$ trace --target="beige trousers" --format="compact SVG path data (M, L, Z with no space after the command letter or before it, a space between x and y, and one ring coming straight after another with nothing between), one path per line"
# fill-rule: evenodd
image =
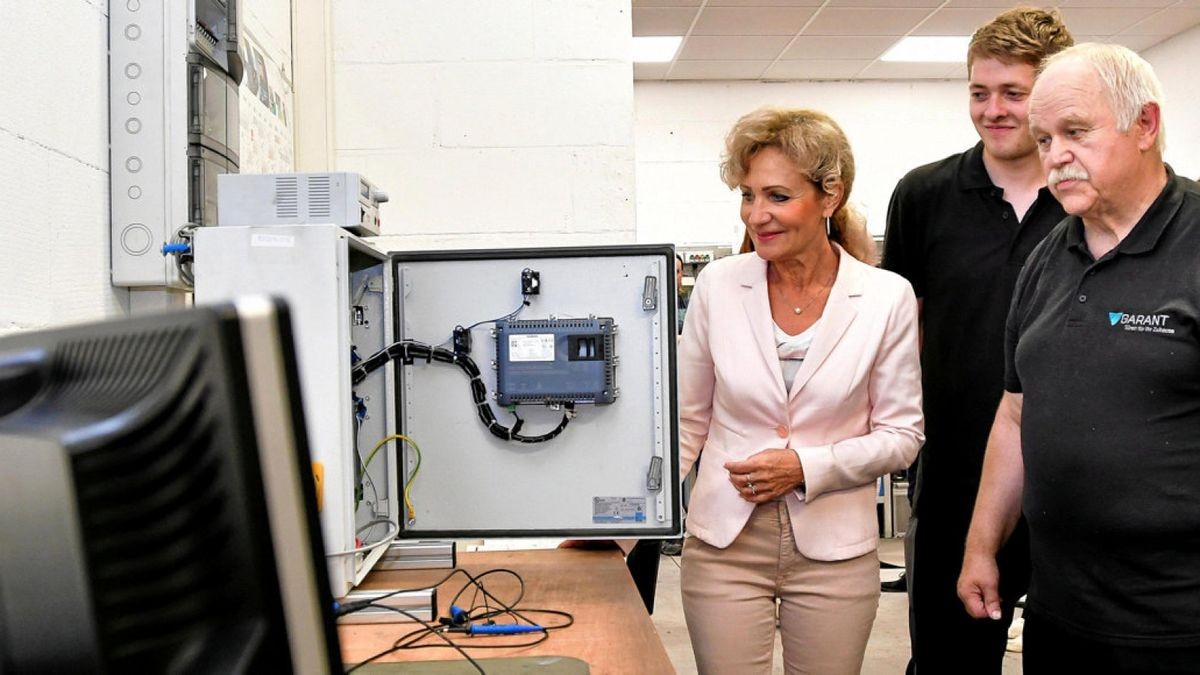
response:
M810 560L797 552L785 502L779 501L757 506L745 528L728 548L720 549L688 536L682 555L681 587L684 611L699 672L703 675L771 674L776 624L776 599L786 674L853 675L861 670L866 645L879 602L880 586L878 555L874 552L848 560L829 562Z

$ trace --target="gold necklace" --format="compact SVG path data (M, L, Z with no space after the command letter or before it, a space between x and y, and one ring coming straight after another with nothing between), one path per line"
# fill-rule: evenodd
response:
M801 306L793 306L792 310L795 315L799 316L811 306L812 306L821 295L823 290L832 286L832 284L836 275L836 267L834 273L830 278L828 283L825 286L819 287L817 291L810 297L808 301ZM779 292L782 298L783 292L781 287Z
M793 311L795 315L800 315L813 304L820 295L820 291L816 292L818 293L814 293L812 297L802 306L794 306Z

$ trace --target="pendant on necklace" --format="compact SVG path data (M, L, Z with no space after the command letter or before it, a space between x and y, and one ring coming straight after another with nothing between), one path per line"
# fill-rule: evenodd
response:
M794 314L799 315L804 311L804 308L799 307L795 307L793 308Z

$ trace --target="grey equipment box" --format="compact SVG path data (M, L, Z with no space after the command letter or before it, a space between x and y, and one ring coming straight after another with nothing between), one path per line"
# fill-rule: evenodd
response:
M617 360L614 350L614 324L611 318L590 318L522 321L499 320L495 323L497 378L497 400L502 405L530 404L583 403L610 404L616 399L615 372Z
M379 204L388 201L388 195L356 173L335 172L329 173L257 174L221 175L218 184L218 208L221 226L318 225L339 225L360 236L380 235Z

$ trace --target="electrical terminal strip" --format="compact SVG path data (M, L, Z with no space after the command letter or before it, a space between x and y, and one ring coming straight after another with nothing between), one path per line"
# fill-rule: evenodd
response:
M451 569L456 567L456 543L437 541L404 541L392 543L376 565L375 569L386 570L433 569Z
M426 589L399 592L385 589L351 591L341 602L344 606L353 603L372 603L383 607L369 605L338 617L336 621L340 624L395 623L418 620L430 622L435 619L436 589ZM404 614L393 610L403 610Z

